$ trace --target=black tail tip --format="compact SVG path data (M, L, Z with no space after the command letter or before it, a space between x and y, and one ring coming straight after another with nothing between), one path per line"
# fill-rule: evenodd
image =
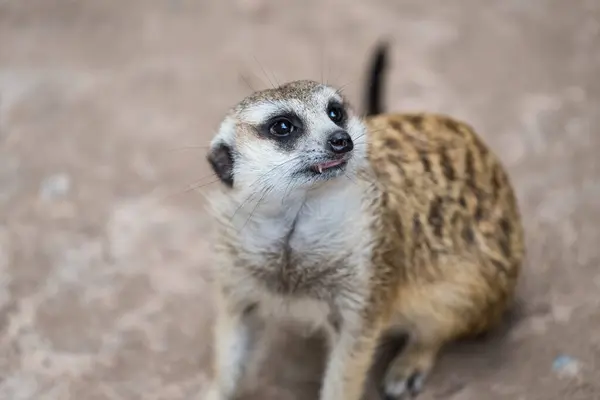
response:
M388 62L388 58L389 42L386 40L380 40L375 47L370 67L368 72L366 89L365 110L366 117L367 116L379 114L383 112L383 100L382 95L384 75Z
M373 73L381 73L387 66L389 46L389 42L386 40L380 40L376 45L374 53L372 69Z

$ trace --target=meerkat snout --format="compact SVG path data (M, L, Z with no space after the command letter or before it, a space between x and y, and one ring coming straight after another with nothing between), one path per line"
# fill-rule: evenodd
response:
M340 130L332 133L329 137L327 142L327 146L328 150L337 155L348 153L352 151L354 146L352 139L349 134L345 131Z

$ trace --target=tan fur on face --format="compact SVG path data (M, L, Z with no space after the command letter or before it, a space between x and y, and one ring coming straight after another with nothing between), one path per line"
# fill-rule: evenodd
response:
M502 165L468 125L445 116L426 114L391 114L372 117L363 122L353 118L353 132L369 131L362 143L355 132L355 163L349 166L350 176L340 176L318 185L297 187L285 196L267 195L245 207L246 197L252 194L251 179L243 176L233 189L224 189L212 198L215 216L221 222L217 245L220 298L216 378L208 399L230 400L242 367L222 360L244 360L246 350L245 319L252 312L265 318L290 319L328 331L330 350L320 400L359 400L379 339L392 331L409 334L408 348L390 364L381 389L393 399L419 389L444 344L459 337L485 332L499 322L512 297L524 253L522 226L513 191ZM278 102L314 104L316 84L302 81L268 93L260 93L240 103L219 138L236 144L242 161L261 170L260 163L283 162L285 155L261 148L261 142L240 126L240 117L247 122L265 112L261 107L278 107ZM235 211L245 222L241 228L230 216ZM320 93L335 95L334 89L324 87Z

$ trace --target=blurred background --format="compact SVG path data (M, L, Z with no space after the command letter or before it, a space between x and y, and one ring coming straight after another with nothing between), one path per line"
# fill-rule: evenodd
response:
M268 88L272 83L310 77L342 86L351 100L359 101L368 56L381 37L390 39L392 57L386 95L387 109L402 111L424 110L448 113L472 123L505 164L516 188L527 230L529 253L516 308L504 330L483 341L455 345L445 353L422 399L600 400L600 99L600 2L596 0L452 0L277 0L172 0L150 1L0 0L0 400L199 399L210 375L211 328L209 222L203 208L202 194L215 185L205 162L205 147L227 109L254 89ZM321 362L318 341L304 341L267 326L260 335L273 351L247 379L243 399L314 399L319 386Z

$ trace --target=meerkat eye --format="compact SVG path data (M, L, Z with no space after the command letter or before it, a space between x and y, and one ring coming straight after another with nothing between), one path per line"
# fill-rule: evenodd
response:
M335 123L339 123L344 119L345 115L344 111L342 107L336 104L332 104L328 106L327 113L330 119Z
M273 123L269 129L270 133L276 136L286 136L293 132L295 128L291 121L285 118L280 118Z

